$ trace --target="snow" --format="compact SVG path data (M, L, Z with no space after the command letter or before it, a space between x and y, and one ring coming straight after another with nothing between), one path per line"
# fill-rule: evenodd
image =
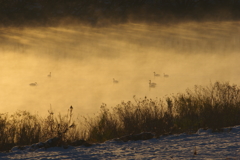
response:
M29 147L24 150L20 150L15 147L8 153L0 153L0 160L15 159L20 159L24 160L29 159L33 160L36 159L72 159L70 160L79 159L240 159L240 126L236 126L231 128L225 128L220 132L213 132L209 128L208 130L200 129L194 134L188 134L184 133L175 135L163 136L159 138L155 138L148 140L131 141L125 142L120 142L113 140L107 141L104 143L99 144L95 144L90 147L80 146L76 147L70 146L66 149L58 147L54 147L45 149L43 148L32 150ZM196 151L196 154L193 153Z

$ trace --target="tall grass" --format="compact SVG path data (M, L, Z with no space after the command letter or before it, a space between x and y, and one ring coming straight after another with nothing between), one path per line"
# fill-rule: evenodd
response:
M0 137L1 137L0 141L1 147L0 149L4 149L3 147L5 146L10 147L14 144L18 145L21 144L25 145L26 144L34 143L38 142L40 135L39 136L40 127L39 122L36 116L32 116L29 112L23 111L19 111L10 116L6 113L7 114L1 114L0 119Z
M80 132L76 129L78 129L74 121L73 120L73 107L71 106L68 110L67 114L63 116L60 114L59 114L56 116L54 116L54 112L51 110L48 111L49 115L44 119L41 119L41 136L40 140L45 141L43 140L49 139L54 137L58 137L59 138L63 141L73 141L79 139L80 135Z
M146 97L143 99L138 99L134 95L134 101L123 102L115 107L110 111L105 104L101 106L101 111L98 117L94 119L87 119L88 127L88 140L101 141L118 137L128 134L134 134L142 132L152 132L158 135L179 133L182 132L194 132L200 128L211 128L216 131L223 127L226 127L240 124L240 90L238 86L229 84L229 82L216 82L205 87L196 85L193 90L187 89L185 93L181 93L163 98L150 99Z
M217 129L221 127L236 125L240 123L240 89L235 85L231 85L227 82L224 83L216 82L214 84L210 84L210 86L206 87L199 86L195 86L194 90L192 91L188 89L185 94L179 94L174 98L175 106L177 114L176 118L179 125L185 129L191 127L196 128L203 127L207 127Z
M101 107L100 114L97 116L92 118L88 118L84 117L85 121L86 131L85 131L87 134L87 140L91 142L103 142L105 141L119 136L122 135L123 130L119 121L115 116L114 113L111 113L108 108L107 110L106 104L102 104Z
M125 135L136 134L143 132L151 132L158 136L165 134L171 134L185 132L194 132L200 128L211 128L216 131L223 127L227 127L240 124L240 88L236 85L232 85L227 82L216 82L204 87L196 85L193 89L187 89L185 93L180 93L162 98L150 99L146 97L142 99L138 99L135 95L133 101L123 102L112 108L108 109L106 104L102 104L100 112L97 116L90 118L85 117L83 122L76 123L73 119L73 108L69 107L67 114L63 116L61 114L55 115L50 109L48 116L44 118L31 114L26 111L19 111L9 116L9 114L0 114L0 150L8 150L15 145L28 145L34 143L46 141L50 138L57 137L61 140L61 144L70 144L74 141L82 139L93 143L103 142L107 140L120 137ZM84 124L86 128L80 127L80 123Z
M23 145L29 145L34 143L46 141L51 138L58 137L60 140L61 144L78 140L83 138L81 131L75 124L75 123L72 119L72 112L73 108L71 106L67 114L63 116L60 114L54 117L54 113L50 110L48 116L44 118L37 116L39 115L34 115L29 112L25 111L18 111L10 116L6 113L0 115L0 151L4 150L8 150L12 147L16 145L22 146Z

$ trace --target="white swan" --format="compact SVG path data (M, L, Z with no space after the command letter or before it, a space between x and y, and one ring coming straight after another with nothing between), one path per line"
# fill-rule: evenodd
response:
M161 75L154 72L152 73L154 73L154 77L159 77Z
M113 78L113 83L118 83L118 81Z
M166 78L170 76L164 73L164 77L166 77Z
M153 88L156 87L157 84L156 83L152 83L150 79L149 81L149 87Z
M48 76L50 79L51 75L51 71Z
M37 84L37 82L33 83L28 84L31 86L36 86Z

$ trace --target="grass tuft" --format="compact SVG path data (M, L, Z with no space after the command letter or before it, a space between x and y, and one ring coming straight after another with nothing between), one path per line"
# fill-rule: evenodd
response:
M73 113L72 114L73 109L71 105L67 115L62 116L60 113L58 116L54 116L54 112L50 111L49 110L49 114L46 118L42 118L37 115L34 115L29 112L25 111L18 111L10 116L6 113L0 115L0 151L5 151L10 150L14 146L21 146L28 145L40 142L44 142L52 138L56 138L59 139L57 145L59 146L71 143L77 140L83 139L82 135L79 128L72 119Z
M232 85L227 82L222 83L217 81L218 82L212 83L208 86L194 86L193 90L187 89L185 93L180 93L161 99L157 98L153 100L146 97L142 99L139 99L135 96L133 97L134 101L123 102L115 107L110 111L107 109L105 104L101 107L101 111L97 118L87 119L84 120L88 123L88 140L96 142L99 141L101 142L106 140L123 136L135 134L143 132L149 132L153 133L157 136L186 132L187 133L195 133L200 128L211 128L215 131L219 131L223 128L240 124L240 90L238 86L234 84Z

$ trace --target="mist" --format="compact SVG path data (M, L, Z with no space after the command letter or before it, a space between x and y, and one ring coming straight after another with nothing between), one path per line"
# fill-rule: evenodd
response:
M133 94L140 98L147 97L155 99L157 97L161 98L166 95L176 94L196 85L208 85L212 82L219 81L229 81L230 83L239 84L240 74L239 54L240 48L240 33L239 22L193 22L163 25L155 24L132 23L113 25L106 27L92 27L85 25L67 25L55 27L27 27L23 28L9 27L0 27L0 105L1 112L14 112L17 110L25 110L42 115L48 114L50 107L55 112L66 112L68 108L72 105L77 115L90 115L98 112L102 103L106 103L108 107L113 107L124 101L132 101ZM157 84L155 88L149 88L149 80ZM158 77L154 77L153 71L161 75ZM37 82L37 86L31 86L28 84ZM113 78L120 82L113 84ZM164 73L169 75L169 77L163 77ZM51 77L47 76L51 73Z

